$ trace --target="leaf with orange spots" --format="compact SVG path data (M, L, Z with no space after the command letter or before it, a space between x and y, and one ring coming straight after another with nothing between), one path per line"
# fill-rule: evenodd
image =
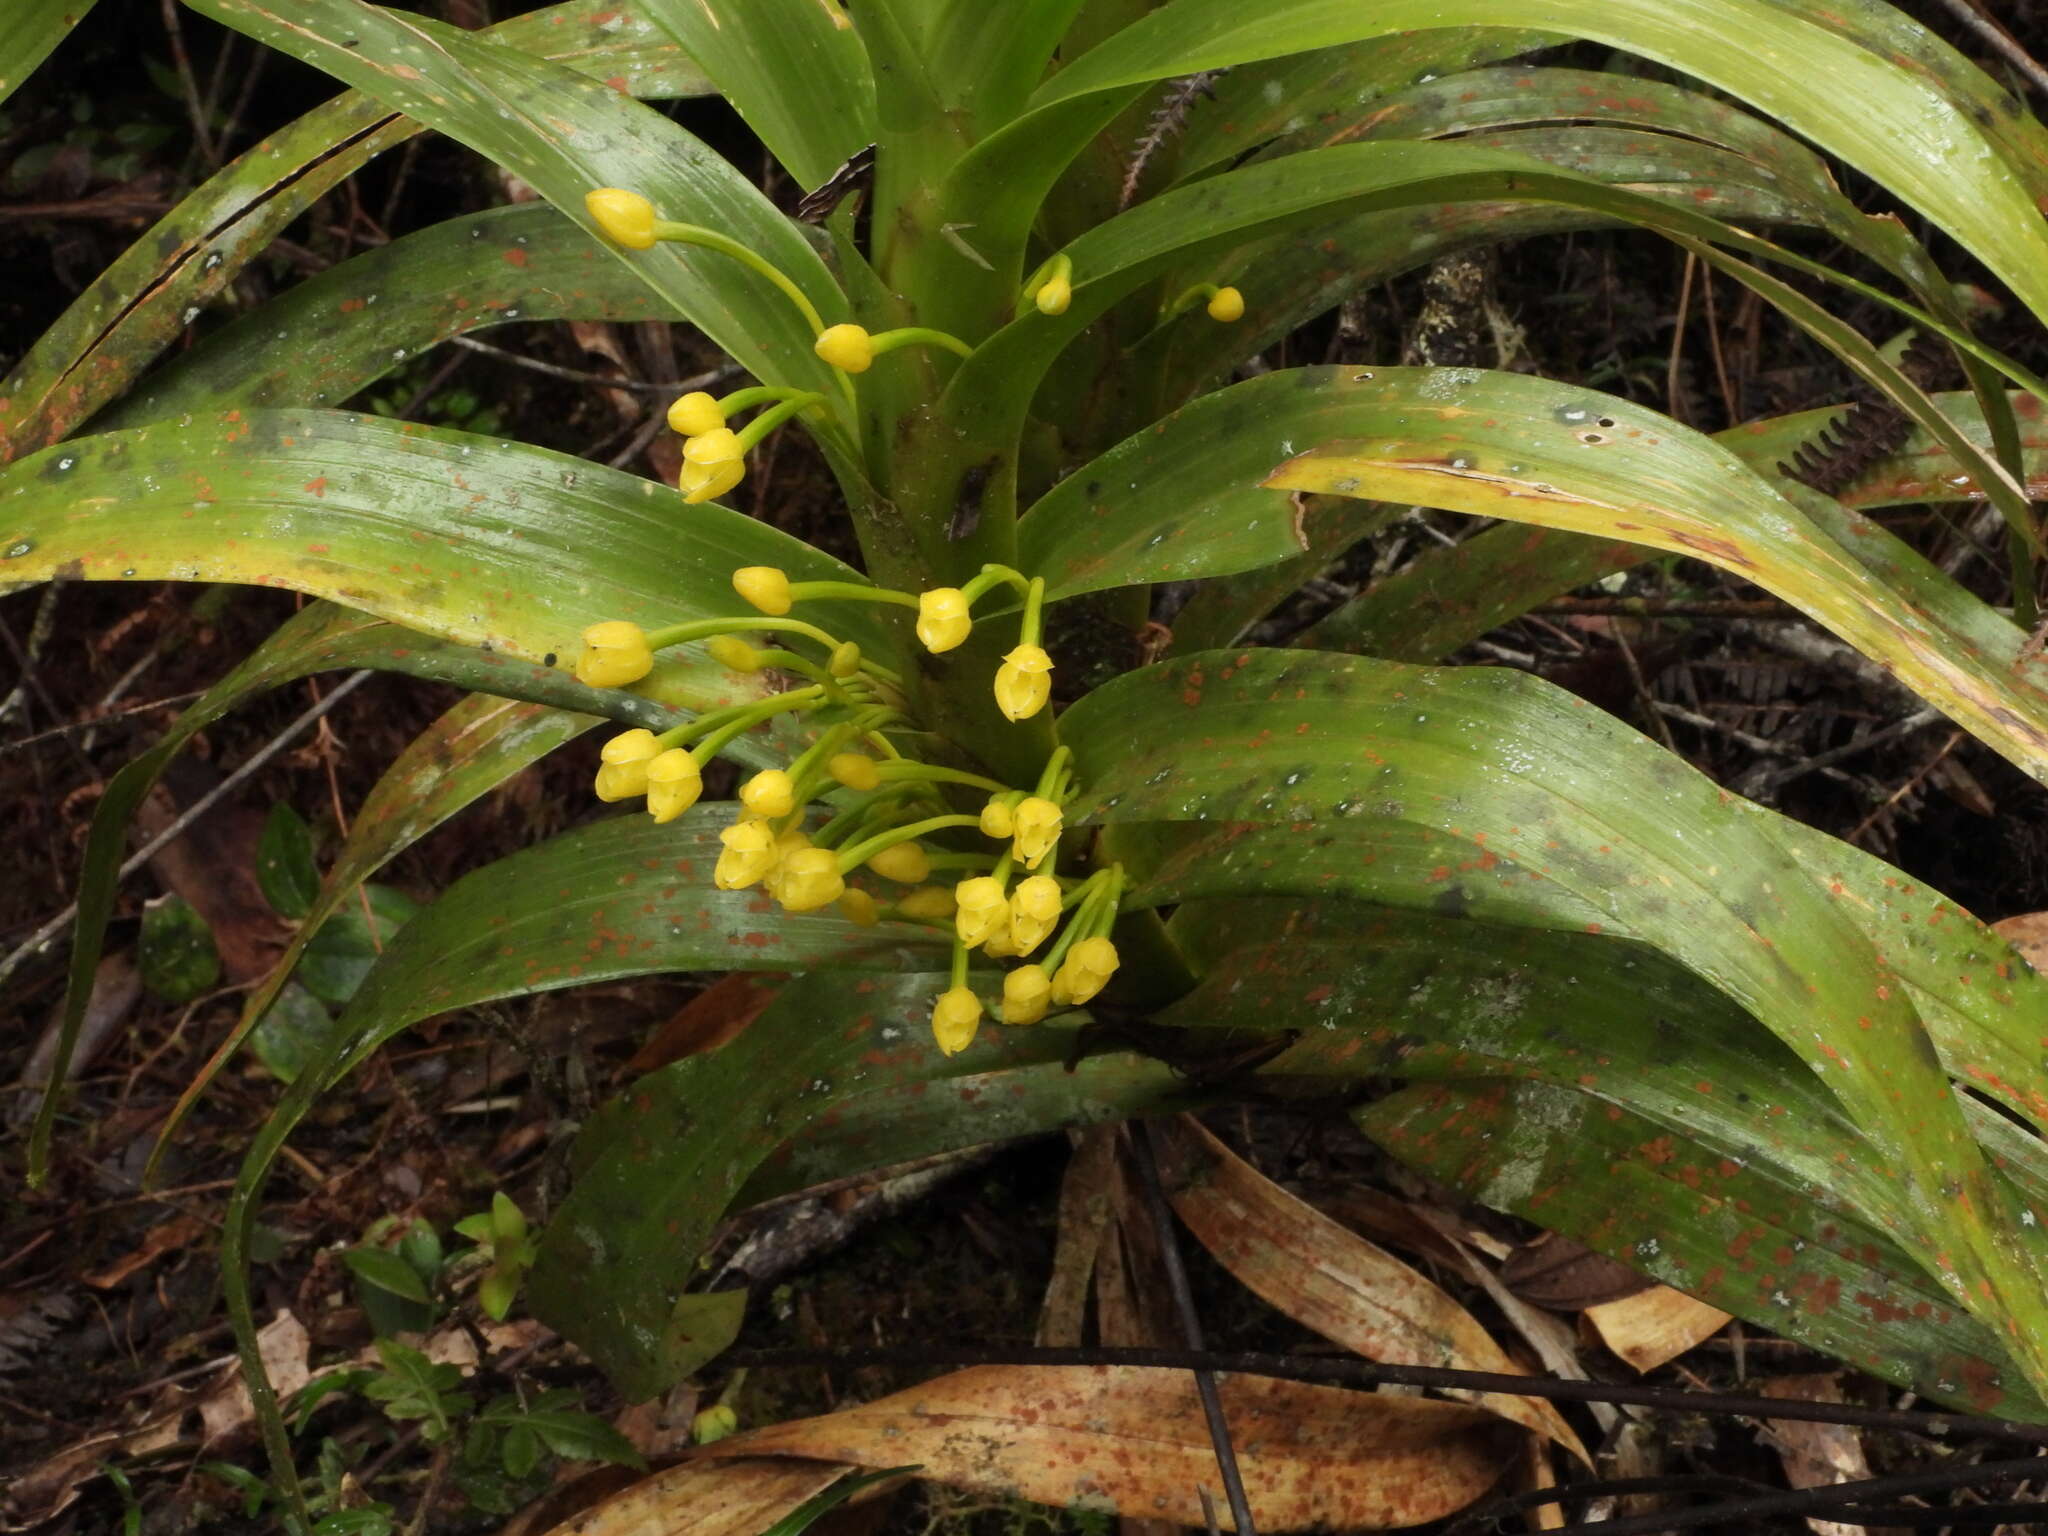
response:
M1167 1123L1164 1171L1173 1209L1218 1262L1262 1298L1301 1324L1370 1360L1512 1374L1519 1370L1475 1318L1434 1283L1405 1263L1290 1194L1246 1163L1190 1116ZM1558 1443L1589 1466L1590 1460L1573 1429L1549 1401L1497 1393L1454 1394Z
M0 583L53 579L229 581L296 588L466 645L484 646L512 658L570 667L586 625L617 617L653 625L732 612L731 571L745 565L777 565L798 579L862 580L850 567L795 538L715 504L690 508L688 539L676 537L683 509L674 491L654 481L525 444L342 412L251 409L78 438L0 469ZM819 604L820 620L873 655L900 654L901 642L871 604ZM704 663L694 646L680 655L697 659L677 700L701 708L731 695L733 675Z
M709 1456L789 1456L875 1467L920 1463L922 1478L986 1494L1201 1526L1207 1523L1197 1490L1207 1489L1220 1518L1227 1519L1212 1444L1190 1372L1124 1367L983 1367L958 1372L858 1407L744 1433L706 1449ZM1466 1405L1231 1374L1217 1382L1251 1510L1262 1531L1381 1529L1426 1523L1463 1509L1491 1487L1512 1460L1512 1437L1491 1415Z
M2035 1264L2048 1255L1995 1180L1911 995L1864 925L1740 802L1621 723L1536 679L1496 669L1427 670L1311 652L1213 652L1127 674L1073 706L1061 721L1084 790L1071 820L1107 823L1103 854L1124 859L1145 902L1224 892L1355 896L1485 916L1632 937L1660 951L1737 1003L1798 1054L1867 1144L1831 1182L1853 1181L1884 1219L1898 1219L1916 1261L1959 1291L1984 1320L2030 1328L2042 1302ZM1203 882L1170 879L1175 838L1201 851L1178 866Z
M1015 150L1082 130L1121 107L1128 91L1147 82L1356 42L1411 28L1502 25L1553 29L1657 59L1764 111L1798 134L1871 175L1974 252L2038 313L2048 317L2048 234L2028 192L2041 187L2041 130L2004 107L1992 81L1903 15L1875 22L1861 9L1817 15L1762 0L1717 0L1713 6L1687 9L1612 4L1609 0L1459 0L1408 0L1362 8L1316 0L1288 0L1249 12L1232 0L1172 0L1059 70L1032 98L1039 110L1012 123L1005 147ZM1886 26L1905 34L1904 42L1881 35Z
M1965 1313L1880 1228L1837 1217L1755 1169L1678 1141L1659 1145L1653 1126L1628 1112L1543 1083L1472 1080L1410 1087L1355 1114L1360 1127L1404 1161L1488 1205L1540 1222L1696 1298L1956 1408L2036 1420L2048 1410L2000 1335Z
M337 405L451 337L475 334L497 325L561 319L627 321L675 319L674 312L580 228L546 205L529 203L487 211L422 229L329 268L226 325L165 366L94 422L100 430L134 426L187 412L203 414L235 407L309 407Z
M1301 904L1267 897L1185 903L1172 922L1175 939L1205 973L1196 989L1157 1017L1160 1023L1242 1038L1292 1027L1301 1037L1262 1070L1275 1083L1388 1078L1437 1083L1463 1094L1473 1079L1512 1076L1548 1084L1569 1097L1474 1101L1459 1136L1513 1145L1526 1163L1547 1156L1559 1172L1540 1186L1503 1175L1499 1186L1529 1200L1509 1207L1727 1310L1875 1368L1903 1384L1933 1390L1959 1352L1988 1346L1993 1336L1915 1270L1889 1234L1880 1265L1870 1244L1890 1223L1896 1189L1866 1172L1867 1149L1813 1074L1741 1009L1668 958L1634 942L1330 901ZM2036 1141L1995 1111L1976 1104L1970 1122L1993 1156L2007 1196L2048 1216L2048 1180ZM1787 1236L1747 1238L1702 1291L1704 1268L1651 1262L1684 1249L1713 1253L1739 1212ZM1608 1208L1604 1194L1617 1147L1641 1168L1643 1198ZM1580 1167L1568 1142L1586 1126L1625 1125L1628 1139L1589 1148ZM1809 1255L1811 1275L1757 1263L1771 1253ZM1902 1285L1913 1295L1863 1306L1835 1305L1844 1296L1890 1297ZM1451 1181L1489 1204L1478 1174L1461 1171ZM1940 1327L1927 1327L1916 1296L1940 1303ZM1779 1280L1800 1305L1792 1315L1773 1293ZM1892 1278L1872 1290L1871 1265ZM1377 1135L1377 1105L1363 1121Z

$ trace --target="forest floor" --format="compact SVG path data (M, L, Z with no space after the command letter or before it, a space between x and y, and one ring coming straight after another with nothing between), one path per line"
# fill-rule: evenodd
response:
M22 1142L64 981L62 942L5 983L0 1021L0 1531L271 1530L244 1502L263 1459L231 1370L216 1251L229 1185L279 1086L253 1057L229 1066L169 1145L159 1188L139 1180L169 1109L229 1029L287 932L264 898L256 854L273 807L291 806L329 849L391 759L461 695L454 689L380 673L336 700L338 677L315 677L253 701L203 733L142 813L144 832L163 828L273 741L286 745L125 883L47 1186L24 1187ZM1536 670L1662 740L1719 781L1880 854L1988 920L2048 909L2048 798L1997 757L1917 704L1797 615L1705 566L1670 560L1552 604L1469 648L1459 660ZM538 1217L560 1192L573 1124L645 1065L741 1027L755 991L674 974L441 1017L379 1056L301 1130L263 1211L256 1315L296 1321L273 1341L290 1369L367 1357L378 1327L342 1252L412 1222L448 1231L504 1189ZM934 1340L1012 1350L1044 1338L1063 1227L1078 1197L1068 1138L1036 1138L812 1201L810 1225L742 1216L719 1242L723 1259L756 1240L744 1348L865 1346L901 1354L891 1364L708 1371L668 1400L626 1411L582 1357L530 1319L480 1328L474 1310L424 1330L448 1356L478 1363L462 1388L481 1399L561 1388L654 1457L687 1443L693 1416L722 1395L747 1426L821 1412L922 1380L917 1353ZM107 0L0 121L0 372L87 281L215 165L326 93L320 78L187 15L178 46L236 112L202 156L157 4ZM108 779L297 606L275 590L73 584L0 599L0 841L0 948L12 949L71 902L88 821ZM1454 361L1538 371L1642 400L1703 429L1843 398L1846 381L1825 357L1649 238L1597 234L1522 243L1479 272ZM1539 1339L1600 1381L1639 1380L1581 1314L1631 1285L1608 1271L1560 1283L1532 1227L1458 1204L1396 1166L1341 1118L1245 1101L1207 1112L1209 1127L1270 1180L1351 1220L1425 1208L1517 1283L1488 1290L1428 1242L1413 1259L1530 1366ZM654 326L513 325L492 333L493 353L443 348L376 387L375 408L409 419L497 432L674 480L673 447L650 428L664 397L615 384L683 378L715 362L698 341ZM465 1482L419 1433L359 1393L329 1402L305 1440L307 1471L345 1503L389 1504L418 1531L487 1531L549 1487L554 1465ZM1919 1460L1925 1443L1900 1430L1788 1438L1752 1420L1567 1411L1607 1477L1722 1475L1782 1486L1800 1455L1880 1472ZM402 233L503 199L479 160L431 136L385 158L314 209L275 259L251 266L245 300ZM380 879L424 903L469 871L588 818L592 741L542 761L403 853ZM1898 1396L1803 1349L1732 1324L1642 1380L1735 1391L1768 1375L1873 1405ZM838 1528L964 1534L1105 1529L1104 1520L925 1486L864 1506ZM222 960L218 983L175 1005L142 987L135 954L143 903L171 891L205 915ZM1432 278L1415 272L1269 361L1394 360L1412 345ZM1294 1348L1315 1337L1184 1242L1207 1343L1223 1350ZM843 552L828 476L788 434L740 496L752 513ZM1457 521L1414 516L1359 549L1260 635L1278 642ZM1966 581L1997 577L1968 512L1890 520ZM747 165L762 160L720 105L688 102L677 115ZM2025 0L2003 18L2030 51L2048 54L2048 14ZM1179 1326L1169 1299L1152 1293L1133 1302L1162 1340ZM2041 369L2039 337L1991 336ZM1931 0L1921 19L1982 54ZM432 8L474 24L470 0Z

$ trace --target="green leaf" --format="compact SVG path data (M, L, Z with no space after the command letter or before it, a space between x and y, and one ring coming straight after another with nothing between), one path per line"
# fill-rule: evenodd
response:
M640 0L650 17L704 68L718 89L805 191L821 185L850 156L875 140L875 81L852 17L832 0Z
M212 932L199 912L181 896L168 895L144 907L140 941L140 970L144 985L154 995L170 1003L187 1003L213 987L220 979L220 960Z
M545 204L521 204L438 224L392 241L319 273L212 334L171 362L97 420L100 429L134 426L184 413L205 414L236 407L334 407L441 342L501 325L560 319L630 321L675 319L673 311L579 227Z
M227 580L296 587L458 642L568 669L587 624L616 617L657 624L735 612L730 572L742 565L779 565L797 579L861 580L857 573L795 538L715 505L687 508L660 483L531 446L340 412L232 411L205 421L165 423L85 438L32 456L0 472L0 583L53 578ZM874 604L820 604L818 620L875 655L896 655L901 647ZM718 682L690 692L694 708L731 701L763 686L697 661Z
M431 1305L433 1297L414 1268L395 1252L385 1248L365 1246L345 1250L342 1256L349 1269L362 1281L406 1300Z
M538 1437L552 1454L565 1459L580 1461L598 1461L641 1469L646 1467L644 1459L619 1432L603 1420L589 1413L558 1408L537 1408L520 1416L518 1422ZM727 1293L744 1298L744 1292Z
M523 1278L520 1273L501 1267L494 1267L480 1280L477 1293L479 1305L487 1316L496 1321L503 1321L509 1314Z
M0 388L0 462L57 441L129 386L166 345L184 333L201 307L229 290L236 276L306 209L382 151L421 131L420 123L397 116L367 96L349 91L260 142L189 195L91 283ZM671 44L656 34L633 0L594 8L583 0L569 0L509 20L484 35L495 41L549 56L643 96L707 95L713 88Z
M372 884L362 887L369 911L365 912L361 903L344 905L325 920L304 949L295 978L320 1000L337 1005L348 1003L397 933L420 910L415 902L390 887Z
M517 1204L500 1190L493 1193L490 1215L493 1241L500 1246L513 1246L525 1239L528 1229L526 1217Z
M276 912L289 919L301 919L308 914L319 887L319 874L315 861L311 830L303 818L287 803L281 802L270 808L259 839L256 874L265 898Z
M761 1536L800 1536L859 1490L922 1470L922 1464L907 1464L902 1466L875 1470L845 1479L807 1500L763 1532Z
M1914 1381L1926 1395L1968 1410L2039 1420L2048 1413L2008 1368L1994 1335L1968 1321L1923 1280L1886 1232L1833 1217L1732 1159L1660 1133L1655 1124L1550 1084L1472 1080L1408 1088L1355 1114L1360 1127L1403 1161L1498 1209L1521 1214L1695 1297L1815 1346L1884 1378Z
M92 8L93 0L5 0L0 5L0 32L8 38L7 63L4 72L0 72L0 102L12 94L73 28L80 24Z
M934 974L860 978L823 974L797 977L745 1031L717 1051L683 1060L649 1075L594 1117L577 1144L578 1181L543 1234L528 1293L535 1314L588 1352L631 1400L672 1385L696 1358L695 1323L677 1315L677 1278L689 1274L708 1236L742 1184L786 1139L834 1110L837 1102L893 1083L945 1079L978 1071L1005 1054L1002 1042L982 1038L956 1058L941 1057L930 1037L930 1009L942 983ZM1053 1031L1021 1031L1017 1049L1053 1059L1063 1043Z
M1300 652L1213 653L1127 675L1084 699L1061 719L1086 796L1074 819L1279 825L1304 857L1264 860L1222 839L1224 874L1240 891L1288 889L1316 867L1369 864L1380 855L1373 822L1415 826L1463 849L1409 885L1409 902L1462 897L1460 865L1481 885L1503 860L1544 889L1555 886L1597 912L1596 922L1650 943L1740 1003L1821 1075L1873 1149L1874 1165L1841 1175L1873 1180L1886 1168L1916 1194L1895 1200L1916 1262L1948 1286L1965 1250L1990 1291L1967 1301L1994 1324L2030 1316L2035 1292L2013 1247L2026 1241L1996 1189L1913 1005L1861 929L1732 796L1610 718L1530 677L1496 670L1430 671Z
M1056 596L1143 581L1244 569L1298 551L1290 491L1430 506L1614 538L1711 561L1785 598L1871 657L2025 770L2048 778L2048 698L2035 683L2019 630L1919 561L1911 606L1849 546L1846 518L1818 519L1724 448L1654 412L1603 394L1518 375L1447 369L1330 369L1271 374L1202 398L1155 430L1130 440L1048 493L1020 526L1020 548ZM1279 467L1255 483L1243 468L1264 454ZM1139 487L1107 501L1101 493L1109 485ZM1893 560L1889 575L1908 574L1908 563ZM1206 488L1186 471L1206 470Z
M1986 262L2037 314L2048 318L2048 234L2027 188L2022 160L1981 128L1969 102L1942 81L1898 67L1889 48L1870 46L1872 27L1858 16L1830 13L1831 28L1808 19L1820 6L1786 6L1759 0L1483 0L1391 0L1364 10L1350 0L1298 0L1250 13L1230 0L1171 0L1052 77L1033 99L1042 109L1100 94L1108 111L1144 82L1375 38L1411 29L1498 25L1561 31L1654 59L1747 101L1896 192ZM1034 113L1019 120L1009 134L1043 133L1066 116ZM1910 25L1892 15L1894 31Z
M1558 34L1520 28L1455 27L1417 30L1236 67L1214 83L1213 94L1195 105L1174 156L1175 180L1188 179L1221 164L1239 159L1269 141L1307 131L1303 125L1365 121L1389 97L1404 95L1419 82L1434 84L1464 77L1479 67L1566 40Z
M1301 904L1270 899L1199 902L1175 918L1176 937L1198 952L1220 949L1196 990L1159 1015L1158 1022L1256 1037L1286 1027L1301 1039L1263 1069L1266 1080L1399 1078L1452 1083L1507 1075L1540 1080L1595 1102L1570 1117L1626 1114L1640 1125L1629 1144L1653 1160L1682 1142L1688 1162L1715 1170L1705 1182L1689 1171L1659 1223L1615 1226L1639 1254L1657 1255L1690 1220L1704 1190L1718 1198L1737 1172L1771 1211L1804 1209L1801 1240L1845 1263L1869 1265L1874 1237L1890 1260L1883 1306L1769 1274L1762 1255L1736 1254L1729 1285L1707 1299L1736 1295L1729 1309L1845 1359L1874 1362L1887 1379L1931 1392L1946 1378L1953 1396L1955 1358L1974 1356L2000 1371L2017 1411L2040 1411L1994 1334L1958 1310L1883 1237L1891 1189L1842 1179L1868 1152L1817 1078L1741 1009L1662 955L1633 942L1576 933L1521 930L1346 903ZM1490 1133L1526 1162L1561 1163L1567 1153L1542 1146L1558 1122L1556 1114ZM1575 1179L1605 1218L1596 1158ZM2048 1187L2028 1180L2020 1197L2048 1215ZM1676 1283L1699 1294L1697 1275ZM1769 1294L1782 1279L1787 1300Z
M334 1032L335 1021L327 1006L299 983L288 981L283 986L266 986L264 992L266 1005L247 1037L251 1049L273 1076L286 1084L294 1080L311 1060L316 1060ZM210 1082L213 1071L210 1062L203 1079ZM168 1128L159 1139L160 1146L169 1136ZM174 1112L173 1125L183 1113Z
M258 0L193 0L194 8L342 79L512 170L572 219L596 233L582 202L586 191L605 186L627 187L651 198L663 217L703 225L744 244L783 271L826 316L841 318L844 304L826 267L801 234L734 166L664 116L573 71L420 17L339 0L293 0L289 7ZM789 300L764 278L731 258L697 247L666 244L617 256L733 359L764 382L838 393L833 373L812 350L815 333Z

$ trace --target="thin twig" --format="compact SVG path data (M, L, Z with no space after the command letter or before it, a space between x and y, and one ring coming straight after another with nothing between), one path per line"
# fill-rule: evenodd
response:
M305 711L121 865L117 878L125 879L187 829L223 798L260 769L373 674L370 668L353 673L326 696ZM75 901L39 929L0 962L0 983L10 977L23 961L60 935L78 913ZM61 1074L65 1062L53 1065L53 1078Z
M1984 15L1968 0L1942 0L1945 7L1960 21L2015 66L2038 92L2048 97L2048 72L2007 33Z
M722 1358L730 1365L808 1367L1020 1365L1121 1366L1187 1370L1205 1369L1311 1382L1367 1387L1390 1384L1497 1393L1566 1402L1602 1402L1690 1413L1785 1419L1901 1430L1940 1439L1976 1435L2048 1448L2048 1424L1924 1410L1897 1410L1739 1394L1384 1363L1348 1357L1208 1350L1105 1347L1076 1348L997 1345L958 1347L922 1343L914 1348L773 1349L732 1351Z
M0 756L30 747L42 742L81 732L88 732L129 717L188 702L200 697L204 690L194 690L185 693L151 700L119 710L47 729L17 741L0 744Z
M656 395L672 395L706 388L741 372L737 364L725 364L680 381L655 382L600 375L547 362L484 343L467 336L454 336L449 339L457 346L510 364L565 381Z
M185 46L178 14L178 0L162 0L163 19L194 135L195 144L202 161L211 168L219 165L195 73Z
M1147 1121L1138 1123L1129 1139L1141 1184L1150 1211L1170 1291L1188 1350L1199 1353L1204 1349L1202 1331L1169 1206L1162 1187L1154 1148L1155 1126ZM1214 1370L1203 1365L1192 1368L1237 1536L1257 1536L1220 1398Z

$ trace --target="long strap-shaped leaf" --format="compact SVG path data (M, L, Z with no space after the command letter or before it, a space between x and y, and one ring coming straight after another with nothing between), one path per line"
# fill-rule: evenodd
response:
M4 101L90 11L94 0L5 0L0 5L0 35L7 37L8 51L5 69L0 71L0 101Z
M159 371L95 421L100 430L139 425L183 412L208 413L235 407L334 407L444 340L501 324L560 319L628 321L676 319L675 311L578 227L544 204L522 204L434 225L332 267L224 327Z
M1565 888L1731 995L1820 1073L1901 1188L1896 1216L1911 1227L1915 1261L1995 1327L2034 1329L2041 1287L1910 999L1858 926L1842 917L1829 894L1709 781L1586 704L1519 673L1429 671L1307 653L1214 653L1128 675L1091 695L1063 716L1062 734L1074 748L1090 815L1115 821L1301 823L1304 844L1336 799L1376 806L1379 818L1425 826ZM2033 1380L2048 1381L2048 1348L2018 1343ZM1231 872L1256 889L1260 871L1252 863Z
M745 611L731 591L730 572L743 565L772 565L815 578L859 581L858 573L794 538L713 504L690 508L660 483L528 445L340 412L251 410L104 434L57 446L0 472L0 583L80 577L101 580L222 580L286 586L341 602L443 637L565 667L574 660L585 625L613 617L655 624ZM883 654L898 647L867 604L844 604L824 623ZM698 709L721 699L709 689L686 702Z
M852 17L834 0L640 0L645 12L697 61L774 156L806 190L819 186L856 151L873 141L875 128L875 82Z
M1911 1274L1910 1263L1885 1232L1849 1224L1773 1184L1740 1161L1668 1135L1654 1122L1547 1083L1471 1079L1411 1087L1355 1113L1359 1126L1401 1160L1496 1208L1530 1218L1674 1287L1870 1371L1967 1410L2037 1420L2048 1417L2037 1394L2017 1379L1994 1335L1948 1308Z
M294 0L286 6L257 0L191 0L197 9L322 69L513 170L576 222L592 229L582 196L597 186L624 186L648 195L664 217L702 224L746 245L781 269L828 318L839 318L844 306L830 272L795 227L734 167L671 120L577 72L416 16L342 0ZM762 381L837 392L832 372L812 351L813 331L783 293L732 258L697 248L665 244L643 252L618 253L644 281Z
M1892 574L1912 577L1913 603L1844 544L1844 529L1825 525L1728 450L1664 417L1613 397L1523 376L1467 370L1311 369L1272 375L1203 398L1155 430L1133 438L1047 494L1019 528L1023 557L1056 594L1243 569L1293 555L1300 547L1289 492L1316 492L1434 506L1636 543L1707 559L1781 596L1898 673L1901 679L2027 771L2048 779L2048 699L2023 661L2023 634L1947 581L1894 555ZM1249 466L1269 454L1279 468L1257 479ZM1136 487L1107 499L1102 486Z
M2048 229L2025 183L2026 167L2001 139L1989 137L1959 93L1924 74L1897 66L1889 50L1867 46L1868 24L1836 11L1830 28L1769 0L1377 0L1295 0L1249 13L1231 0L1171 0L1050 79L1033 102L1053 109L1099 94L1113 111L1132 87L1151 81L1421 28L1490 24L1555 29L1655 59L1744 99L1898 193L1982 259L2039 315L2048 318ZM1052 111L1053 125L1022 117L1010 133L1029 134L1067 120Z
M196 189L89 284L0 387L0 462L56 441L118 394L305 208L380 152L421 130L367 96L348 91L261 141ZM583 0L569 0L504 22L487 34L494 40L551 57L640 96L704 95L713 88L642 16L633 0L595 9Z

